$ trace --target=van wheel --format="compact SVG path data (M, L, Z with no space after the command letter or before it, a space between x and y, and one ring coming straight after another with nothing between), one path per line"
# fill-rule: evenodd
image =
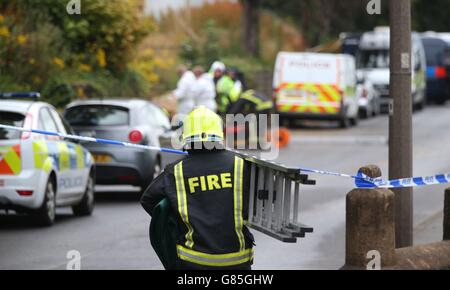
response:
M348 128L350 125L349 119L346 117L345 117L340 120L339 121L339 127L343 129Z
M56 196L54 186L54 182L50 179L47 184L46 188L43 202L41 206L37 211L35 215L37 223L42 226L49 226L53 225L55 221L56 211Z
M92 175L90 173L87 183L84 195L80 203L77 205L72 206L72 210L75 216L87 216L91 215L94 209L95 201L94 179Z

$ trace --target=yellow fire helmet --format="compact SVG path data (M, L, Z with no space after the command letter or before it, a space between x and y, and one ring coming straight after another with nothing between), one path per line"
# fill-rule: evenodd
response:
M183 127L183 132L182 137L184 145L195 142L224 142L223 124L222 119L215 113L209 109L204 106L201 106L195 109L184 118Z

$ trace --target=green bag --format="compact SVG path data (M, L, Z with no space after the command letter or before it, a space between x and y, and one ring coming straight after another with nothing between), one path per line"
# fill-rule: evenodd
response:
M149 230L150 241L152 246L166 270L170 270L179 269L179 260L177 255L176 244L178 239L179 233L178 223L175 215L171 207L168 199L164 198L152 211L152 217Z

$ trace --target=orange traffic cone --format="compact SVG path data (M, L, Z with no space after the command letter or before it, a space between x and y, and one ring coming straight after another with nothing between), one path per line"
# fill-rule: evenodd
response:
M282 127L278 129L278 140L274 142L276 146L281 149L286 147L288 144L290 140L290 133L288 129L284 127ZM273 131L269 131L267 135L267 141L270 142L272 141L272 137L273 135L276 136L276 134L272 134Z

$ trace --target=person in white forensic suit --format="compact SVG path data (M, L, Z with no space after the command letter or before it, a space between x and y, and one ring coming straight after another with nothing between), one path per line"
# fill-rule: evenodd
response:
M177 72L180 78L177 84L177 89L173 93L177 99L178 105L178 115L187 115L193 110L195 106L195 102L191 93L192 87L196 82L196 78L193 72L188 69L186 65L181 65L177 68Z
M217 110L217 105L215 99L216 94L215 90L215 86L214 82L208 74L204 72L204 70L201 66L197 66L193 68L193 73L195 77L195 80L193 84L189 93L190 97L194 100L194 107L197 108L201 106L204 106L214 112Z

